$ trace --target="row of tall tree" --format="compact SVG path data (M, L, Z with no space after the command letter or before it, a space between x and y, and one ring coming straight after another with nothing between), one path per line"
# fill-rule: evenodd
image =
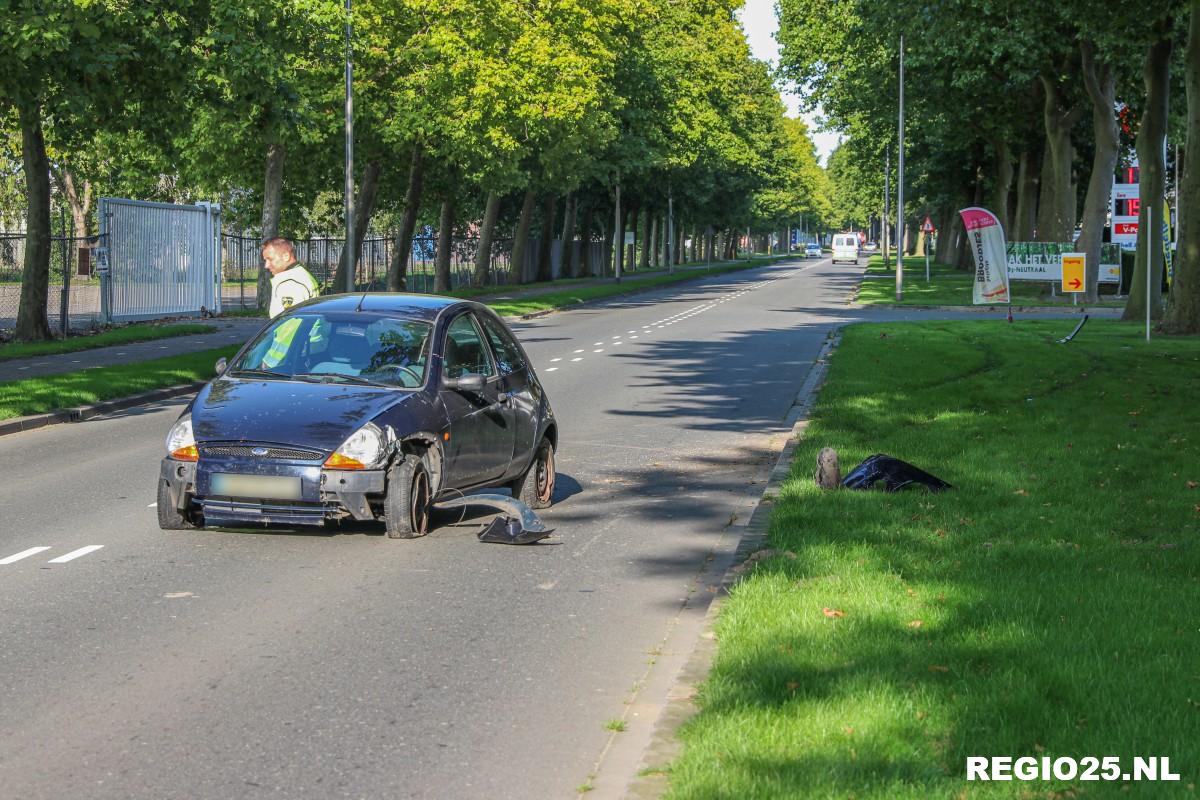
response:
M839 221L864 225L882 206L886 147L891 149L891 187L896 179L899 44L904 36L906 141L905 213L910 230L928 212L940 229L938 259L967 265L969 259L956 210L969 205L985 205L1001 219L1010 240L1075 241L1087 256L1086 297L1097 300L1100 245L1106 224L1114 175L1127 154L1135 153L1140 169L1140 230L1156 237L1168 184L1167 137L1182 156L1200 148L1200 5L1177 0L1140 4L1099 4L1085 0L1039 3L993 0L780 0L782 69L811 104L823 106L831 124L845 134L845 142L833 159ZM1179 230L1173 282L1165 309L1154 291L1151 306L1166 331L1200 333L1200 191L1200 160L1183 158L1184 175L1176 189ZM1156 287L1162 281L1163 248L1139 246L1127 315L1144 313L1147 268ZM1152 209L1156 225L1150 232L1146 216Z
M672 260L679 260L684 231L719 256L740 232L773 230L829 215L828 188L803 123L786 118L767 65L752 58L735 14L737 0L556 0L355 0L354 11L355 172L354 229L359 242L368 230L390 230L396 238L387 286L403 290L416 226L435 225L440 238L438 291L448 289L450 237L469 228L479 241L474 279L486 281L495 231L512 232L512 264L539 263L534 274L517 273L517 280L546 279L549 260L525 258L534 230L546 249L553 238L609 241L618 227L654 231L655 251L668 251L662 220L670 203L675 219ZM25 341L50 337L46 316L51 198L67 203L78 235L92 232L94 198L104 194L182 201L220 200L227 218L264 236L335 232L344 226L341 208L344 15L342 0L54 0L12 0L0 4L0 138L9 142L8 190L22 177L28 243L16 335ZM337 286L353 266L348 255L339 266Z

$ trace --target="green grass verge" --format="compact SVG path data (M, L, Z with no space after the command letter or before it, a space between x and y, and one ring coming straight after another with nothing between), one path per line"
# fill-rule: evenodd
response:
M0 419L4 419L46 412L123 397L141 392L210 378L215 374L214 365L218 358L232 356L239 348L231 346L124 365L89 369L49 376L0 383Z
M171 324L165 325L133 324L128 326L114 329L95 334L75 336L46 342L30 343L9 342L0 344L0 361L61 354L115 345L149 341L188 335L205 334L215 330L215 326L203 324Z
M898 305L969 306L973 304L972 295L973 273L954 269L951 265L930 261L930 281L925 281L925 260L923 256L905 256L904 262L903 298ZM870 256L865 276L860 286L857 301L863 304L896 305L894 259L889 267L884 265L882 255ZM1045 283L1025 281L1009 281L1014 306L1045 306L1058 307L1072 305L1071 297L1060 295L1056 298L1043 294ZM1122 308L1125 302L1104 298L1098 306Z
M1093 320L1070 345L1054 343L1074 325L1071 321L943 322L854 326L847 330L770 520L770 545L781 553L763 561L735 587L718 620L719 651L698 699L703 711L682 730L685 752L671 768L671 798L1157 797L1187 795L1200 777L1200 409L1196 401L1200 343L1195 338L1142 340L1139 326ZM1167 756L1181 783L967 783L964 760L969 756L1120 756L1127 772L1134 756ZM819 491L811 478L820 447L837 447L844 473L872 452L885 452L915 463L958 487L943 494Z

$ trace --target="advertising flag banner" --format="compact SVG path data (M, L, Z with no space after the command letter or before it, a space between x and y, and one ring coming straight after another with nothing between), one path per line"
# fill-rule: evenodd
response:
M1169 286L1173 279L1173 255L1171 247L1172 232L1171 227L1171 213L1169 203L1164 199L1161 228L1163 242L1164 262L1167 282Z
M1006 303L1010 301L1008 284L1006 246L1003 229L993 213L977 206L959 211L975 259L976 271L973 287L973 304Z

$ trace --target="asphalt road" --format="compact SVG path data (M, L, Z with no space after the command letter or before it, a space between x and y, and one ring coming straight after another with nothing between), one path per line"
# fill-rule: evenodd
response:
M705 567L718 544L735 536L782 442L783 422L828 332L850 318L902 318L906 313L853 311L843 304L859 272L824 260L765 267L617 300L516 326L552 398L561 426L558 503L542 516L557 532L546 544L527 548L479 544L472 525L448 518L426 539L395 542L370 525L334 532L160 532L152 506L163 437L183 403L174 402L0 439L0 798L558 798L591 780L599 793L618 795L633 763L618 743L643 741L652 721L628 710L654 706L635 690L669 683L668 660L652 666L666 642L677 650L695 640L696 621L679 624L685 603L706 597ZM604 723L623 716L630 728L613 736Z

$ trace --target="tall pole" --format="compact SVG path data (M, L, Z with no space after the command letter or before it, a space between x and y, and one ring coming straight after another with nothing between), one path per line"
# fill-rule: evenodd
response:
M898 158L897 213L897 228L896 249L897 253L896 288L896 301L902 300L903 294L903 258L905 237L904 226L904 40L901 34L900 39L899 74L899 113Z
M674 258L673 248L674 240L673 213L673 193L669 184L668 197L668 229L667 250L668 274L673 274Z
M1147 214L1146 227L1146 315L1145 336L1148 343L1151 338L1151 316L1152 302L1151 298L1152 278L1153 242L1155 238L1152 226L1152 221L1154 208L1152 203L1146 205Z
M348 257L344 291L352 293L355 289L355 278L358 256L355 240L353 198L354 185L353 172L353 118L352 67L352 33L351 0L345 0L346 21L345 26L346 52L345 61L345 105L344 116L345 138L345 173L344 200L346 235L345 247L349 253Z
M888 229L890 214L890 141L885 148L885 166L884 209L882 225L883 254L885 270L890 260L889 242L890 238Z

